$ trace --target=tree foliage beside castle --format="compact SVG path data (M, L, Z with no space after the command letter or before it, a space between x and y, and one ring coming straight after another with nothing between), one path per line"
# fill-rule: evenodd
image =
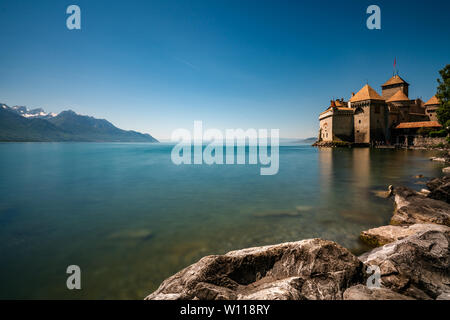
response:
M450 63L443 68L443 69L439 71L442 79L437 79L439 85L438 85L436 97L440 100L440 105L437 111L437 117L439 121L448 131L450 127Z

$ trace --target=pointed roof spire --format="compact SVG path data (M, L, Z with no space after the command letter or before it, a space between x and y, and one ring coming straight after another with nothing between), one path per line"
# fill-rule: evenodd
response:
M370 85L366 84L363 88L354 95L350 100L350 102L354 102L368 100L380 100L384 101L384 100Z
M398 73L393 76L386 82L382 85L382 87L397 84L404 84L409 85L406 81L399 76Z
M429 99L425 104L425 106L432 105L436 105L440 104L440 102L438 98L435 95Z

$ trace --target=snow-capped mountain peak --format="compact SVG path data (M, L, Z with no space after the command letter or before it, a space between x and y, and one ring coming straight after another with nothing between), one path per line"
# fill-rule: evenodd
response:
M42 108L38 108L32 109L31 110L24 106L14 106L10 108L9 109L26 118L42 118L46 119L54 117L57 114L53 113L49 113L45 112Z

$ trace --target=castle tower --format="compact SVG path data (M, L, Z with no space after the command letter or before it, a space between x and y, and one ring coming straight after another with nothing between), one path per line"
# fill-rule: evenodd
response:
M330 106L323 112L319 116L319 141L345 141L352 142L353 138L353 109L344 106L347 104L343 99L341 100L331 100Z
M388 114L388 109L384 98L379 95L373 88L366 84L361 90L350 99L351 105L354 110L354 143L360 143L385 142L388 138L387 130Z
M408 97L408 92L409 84L403 79L398 75L395 75L392 77L380 87L382 87L382 97L385 101L386 100L390 99L394 94L401 90L406 97Z
M425 102L426 112L431 122L432 121L438 121L436 112L440 105L440 103L439 99L435 96L433 96L426 104Z
M404 94L403 90L399 90L386 101L390 107L392 109L397 111L396 113L397 119L394 121L389 121L392 122L408 122L409 120L410 107L411 103L409 98Z

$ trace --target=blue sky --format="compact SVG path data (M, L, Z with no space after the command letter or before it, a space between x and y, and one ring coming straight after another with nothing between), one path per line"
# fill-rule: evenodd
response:
M450 1L356 1L265 1L261 0L219 1L98 1L71 1L1 0L0 5L0 101L9 105L25 105L31 108L42 107L48 111L57 112L70 108L79 113L107 119L121 128L147 132L160 139L168 139L175 128L192 129L194 120L202 120L205 128L279 128L282 138L317 136L318 114L326 108L332 98L349 98L352 91L357 91L367 82L380 93L380 87L392 74L392 65L395 56L400 75L410 83L410 97L428 100L435 92L438 70L450 62L450 26L449 21ZM82 30L67 30L65 10L72 3L81 7ZM375 3L381 7L381 30L367 30L366 25L366 7Z

